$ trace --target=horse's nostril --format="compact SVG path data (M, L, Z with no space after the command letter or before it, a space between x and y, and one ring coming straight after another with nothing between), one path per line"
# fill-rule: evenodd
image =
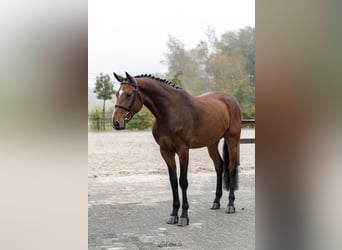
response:
M117 121L113 123L113 127L116 129L119 129L120 127L120 125L118 121Z

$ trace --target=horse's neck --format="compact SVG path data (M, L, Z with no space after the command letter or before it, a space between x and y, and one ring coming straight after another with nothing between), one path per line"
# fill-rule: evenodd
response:
M145 97L144 100L144 105L150 110L157 120L160 120L167 117L172 114L172 111L174 107L175 99L177 97L176 90L171 87L167 86L168 85L163 86L163 84L154 82L144 81L143 83L139 84Z

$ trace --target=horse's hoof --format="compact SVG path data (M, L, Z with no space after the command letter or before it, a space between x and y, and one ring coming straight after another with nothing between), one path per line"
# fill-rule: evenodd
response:
M178 225L179 226L183 227L189 225L189 218L183 217L181 217L179 222Z
M233 206L227 206L226 213L231 214L231 213L235 213L235 207Z
M219 209L220 208L220 204L218 203L216 203L214 202L211 208L211 209L215 210L213 209Z
M170 217L167 222L167 224L177 224L178 222L178 216L170 216Z

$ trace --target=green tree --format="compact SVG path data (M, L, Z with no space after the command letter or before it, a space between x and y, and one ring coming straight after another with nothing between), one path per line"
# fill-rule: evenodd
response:
M180 70L176 72L171 79L171 82L182 88L184 87L182 82L180 78L179 78L182 74L183 76L183 72L184 71Z
M215 31L209 26L206 33L207 37L205 41L200 41L198 45L193 49L187 50L182 42L175 38L170 36L167 45L170 51L166 55L166 65L169 67L166 76L174 81L181 81L184 89L195 95L212 90L222 91L232 94L239 102L242 110L243 118L253 118L255 110L255 85L254 81L255 77L255 55L254 51L255 37L255 28L251 27L247 27L235 32L225 32L219 39L215 35Z
M214 90L224 91L235 96L240 104L243 118L253 118L255 113L255 87L254 80L255 72L254 68L255 64L254 46L255 40L255 29L251 27L247 27L236 32L227 32L222 35L221 38L216 40L213 51L210 55L206 67L207 71L211 78L210 88Z
M241 52L241 53L246 59L245 67L246 71L248 74L250 82L254 85L255 73L255 28L249 27L245 27L247 28L241 29L238 33L238 37L239 45Z
M194 50L185 50L185 44L178 39L174 37L170 36L167 45L169 49L169 53L165 54L166 58L165 64L168 66L167 78L171 79L178 74L179 78L183 84L183 88L193 94L199 94L205 91L205 82L203 79L203 72L201 69L200 64L196 61L195 54ZM184 72L180 75L179 72Z
M111 100L113 95L115 92L113 83L110 78L109 75L103 75L103 73L100 73L100 76L97 76L96 79L94 93L96 93L98 99L103 100L102 119L102 130L105 130L105 104L106 100Z

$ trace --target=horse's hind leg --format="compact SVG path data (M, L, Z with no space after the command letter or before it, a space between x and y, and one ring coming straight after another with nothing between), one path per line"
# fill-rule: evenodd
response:
M234 204L235 198L234 191L237 187L238 175L237 171L238 171L237 167L238 159L238 146L240 138L240 133L235 133L237 134L232 134L228 135L228 138L226 138L225 143L227 143L229 155L229 161L228 174L229 178L228 182L229 188L229 202L226 211L228 213L235 213L235 209Z
M216 142L216 143L212 145L207 147L208 149L209 156L210 156L214 163L215 168L217 176L216 193L215 199L211 208L212 209L219 209L220 207L220 200L222 196L222 181L223 165L223 161L220 155L218 150L218 146L219 142Z

